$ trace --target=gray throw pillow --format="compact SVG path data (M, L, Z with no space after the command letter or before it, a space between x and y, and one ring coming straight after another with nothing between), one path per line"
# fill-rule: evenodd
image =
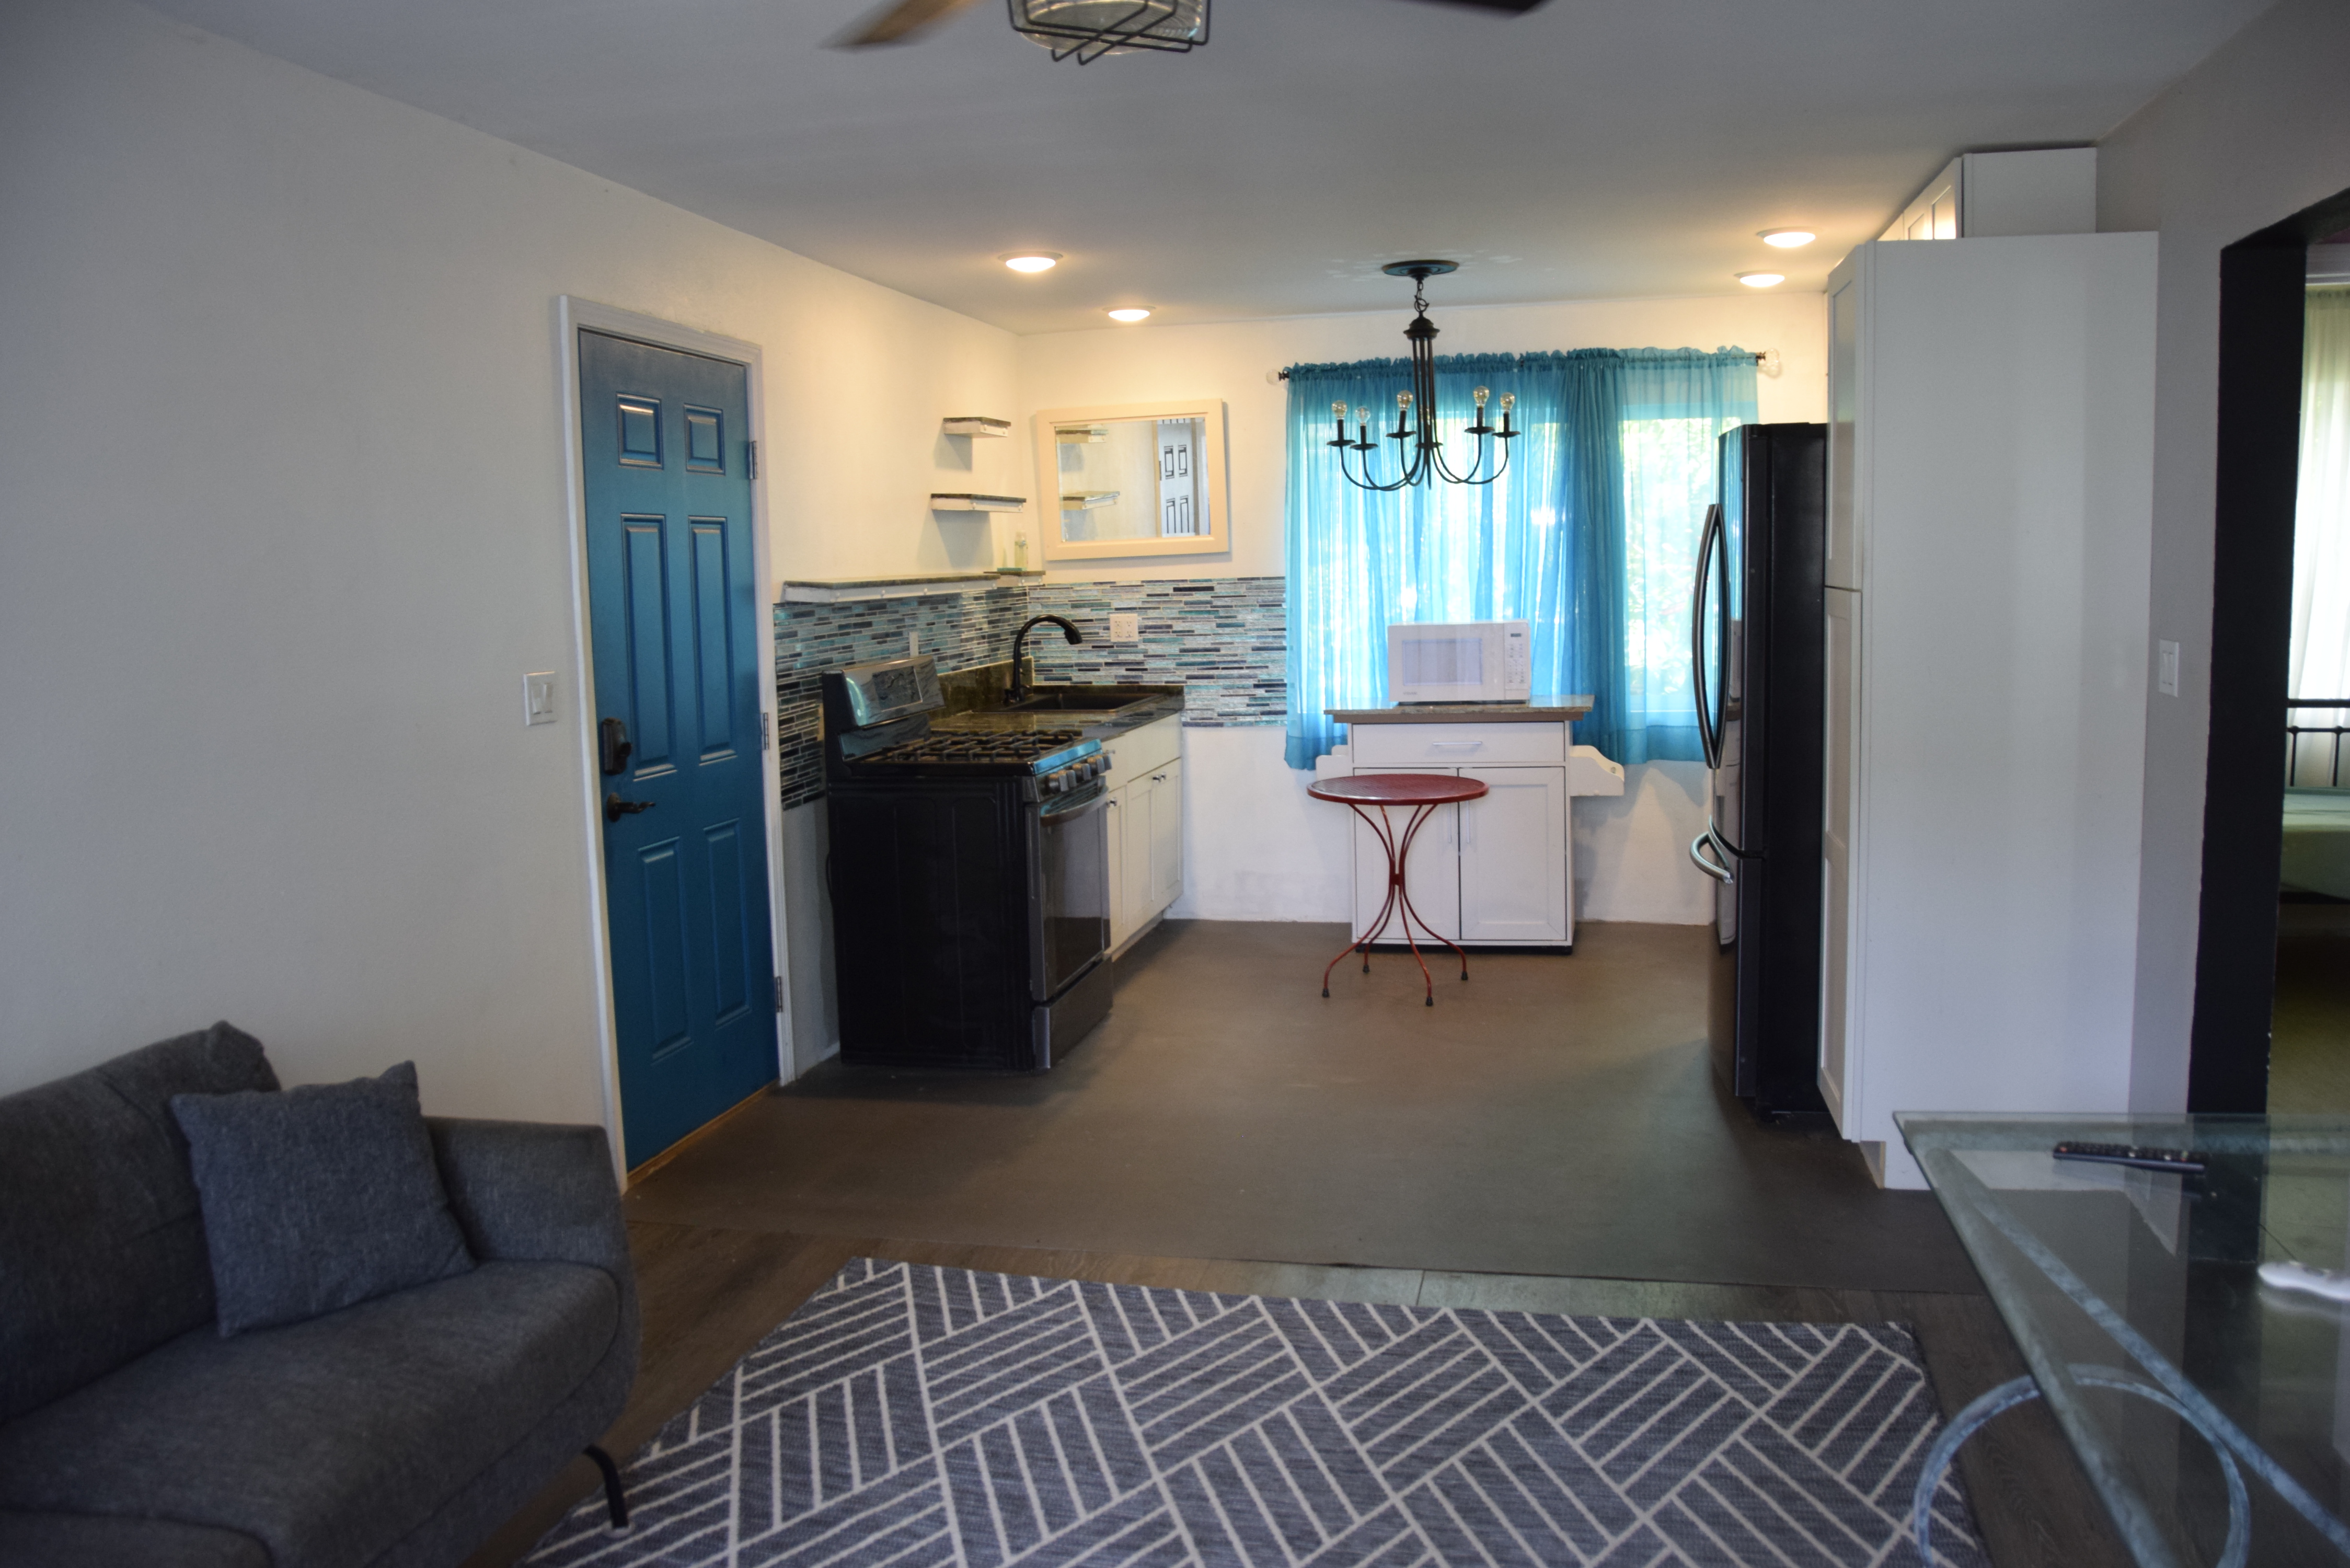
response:
M373 1297L470 1271L474 1263L448 1203L421 1113L414 1065L404 1062L376 1078L281 1091L174 1096L172 1111L187 1137L215 1291L220 1336L308 1319Z

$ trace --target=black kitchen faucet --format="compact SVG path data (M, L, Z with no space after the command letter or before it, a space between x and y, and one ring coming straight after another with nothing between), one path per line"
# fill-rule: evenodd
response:
M1082 637L1077 628L1065 618L1053 615L1040 615L1031 618L1020 628L1014 639L1012 652L1012 665L1007 705L1016 705L1024 696L1026 689L1023 675L1023 654L1025 637L1038 625L1049 622L1062 628L1070 645L1082 643Z

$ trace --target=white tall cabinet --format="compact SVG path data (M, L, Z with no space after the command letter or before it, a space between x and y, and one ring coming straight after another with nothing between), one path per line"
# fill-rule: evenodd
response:
M1824 983L1820 1085L1839 1126L1890 1186L1923 1186L1891 1119L1897 1111L2116 1111L2128 1102L2147 670L2156 236L2111 233L1865 244L1832 275Z

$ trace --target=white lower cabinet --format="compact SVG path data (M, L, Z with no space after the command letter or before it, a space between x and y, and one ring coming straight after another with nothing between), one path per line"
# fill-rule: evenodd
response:
M1572 945L1566 769L1559 764L1447 768L1420 765L1415 773L1456 774L1484 782L1489 793L1477 800L1437 807L1414 839L1406 867L1406 882L1419 929L1460 942ZM1376 923L1387 893L1388 858L1377 835L1358 819L1354 825L1355 934L1359 938ZM1392 831L1400 836L1409 822L1411 808L1389 807ZM1393 919L1380 940L1403 940L1400 924ZM1392 773L1395 768L1357 767L1357 773Z
M1170 906L1182 892L1182 776L1180 721L1170 718L1118 738L1107 749L1111 756L1108 853L1112 952L1121 950Z
M1412 929L1416 940L1431 931L1444 940L1461 940L1461 897L1458 834L1460 806L1448 805L1436 807L1413 840L1406 865L1407 885L1417 917ZM1358 939L1377 924L1388 894L1388 861L1378 834L1357 818L1353 821L1354 897L1353 932ZM1391 832L1400 840L1415 808L1386 807L1384 812ZM1404 938L1400 911L1389 920L1384 939L1402 943ZM1452 774L1460 770L1418 765L1414 773ZM1357 767L1359 773L1395 772L1393 768ZM1374 821L1380 817L1379 807L1366 807Z
M1416 837L1405 871L1412 904L1426 929L1443 939L1465 943L1572 948L1575 939L1572 891L1571 796L1623 794L1624 770L1588 746L1573 745L1565 722L1440 722L1356 725L1349 741L1316 763L1320 775L1408 773L1456 775L1483 782L1488 793L1476 800L1437 807ZM1388 890L1388 859L1377 834L1358 818L1353 824L1353 931L1358 940L1377 923ZM1410 808L1389 807L1387 815L1399 835L1409 819ZM1401 927L1391 919L1380 943L1402 941Z
M1488 794L1458 807L1460 940L1471 942L1520 942L1562 944L1573 941L1568 893L1568 801L1564 766L1482 766L1461 768L1461 775L1486 783Z

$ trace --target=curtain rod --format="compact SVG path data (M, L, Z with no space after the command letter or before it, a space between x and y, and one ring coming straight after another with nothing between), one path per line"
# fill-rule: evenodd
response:
M1779 349L1772 349L1752 352L1751 356L1764 373L1773 375L1779 374L1782 361ZM1267 372L1266 379L1270 383L1276 383L1290 379L1290 372L1286 368Z

